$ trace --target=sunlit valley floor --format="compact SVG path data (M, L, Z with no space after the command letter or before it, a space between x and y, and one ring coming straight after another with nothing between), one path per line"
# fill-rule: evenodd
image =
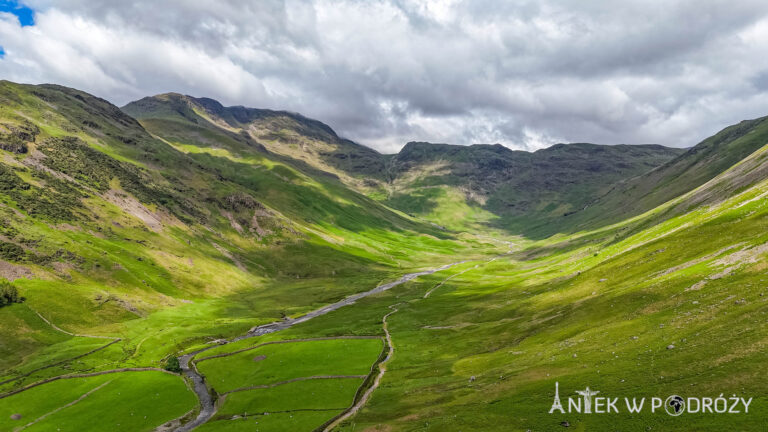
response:
M24 297L0 307L0 430L123 431L184 430L199 421L199 431L398 431L498 431L599 430L737 430L760 430L768 413L766 352L768 297L768 123L758 119L734 125L687 151L657 146L560 145L533 153L513 152L500 146L453 146L410 142L398 155L383 155L339 137L322 123L289 113L222 106L215 101L170 94L143 99L120 108L80 91L59 87L0 83L0 275ZM754 397L748 413L739 415L549 414L556 383L569 394L587 385L607 395L649 396L679 394ZM304 315L420 271L426 273L304 321ZM193 384L193 376L203 376L209 407Z

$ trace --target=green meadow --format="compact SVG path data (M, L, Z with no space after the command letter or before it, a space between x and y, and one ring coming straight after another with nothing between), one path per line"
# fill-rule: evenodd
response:
M319 379L287 383L272 388L241 391L227 394L217 413L216 417L200 429L213 431L244 430L249 427L253 430L313 430L345 410L352 405L355 396L363 382L362 378L335 378L333 379Z
M767 354L768 272L768 124L759 119L734 126L686 152L653 146L557 146L537 154L509 153L495 146L454 147L415 142L397 156L381 155L338 137L329 127L289 112L211 110L207 102L173 93L147 98L120 109L83 92L56 86L30 86L1 82L0 99L0 274L24 297L0 305L0 431L170 431L209 412L199 431L316 431L343 417L335 431L540 431L559 430L760 431L768 414ZM588 386L606 397L753 397L748 413L721 415L701 413L673 417L662 413L549 413L557 381L563 399ZM452 263L459 264L410 280L299 324L291 320L413 273ZM202 407L191 378L199 374L214 405ZM256 326L286 325L279 331L233 341ZM176 359L191 354L191 370L180 373ZM542 180L526 170L530 165L547 172ZM116 371L125 368L154 368L146 371Z
M196 363L197 369L207 377L208 383L221 393L229 392L243 387L273 384L297 378L317 376L367 375L382 351L382 340L377 339L337 339L329 340L285 341L260 346L227 356L210 359L201 359Z
M55 430L64 431L152 431L161 423L177 418L195 409L197 399L180 378L171 374L154 371L113 373L85 378L64 378L34 387L20 393L0 399L0 429L5 430L45 431ZM18 416L17 421L11 416Z
M350 406L358 389L364 383L362 378L334 378L332 379L319 379L287 383L272 388L241 391L227 394L224 403L219 410L218 415L224 417L229 416L265 413L275 413L306 410L308 411L315 410L340 411Z
M305 412L277 413L262 416L227 420L223 420L213 421L204 425L197 430L208 432L273 432L293 430L294 431L312 431L321 426L335 412L331 411L325 411L317 412L307 411Z

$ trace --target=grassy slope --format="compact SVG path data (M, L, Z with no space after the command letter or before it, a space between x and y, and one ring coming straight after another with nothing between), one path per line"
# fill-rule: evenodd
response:
M512 151L500 145L475 145L470 147L424 143L409 143L391 161L390 174L392 178L385 194L372 195L394 207L457 229L467 228L457 224L460 219L443 210L448 202L451 207L466 207L475 216L471 227L476 230L492 227L509 232L526 234L542 228L557 232L554 224L566 214L580 209L599 196L608 192L615 183L644 173L663 164L683 151L654 145L640 146L604 146L588 144L562 144L532 153L520 151Z
M24 249L24 254L0 257L0 276L14 278L28 302L0 309L0 326L6 336L0 340L0 379L23 378L3 385L3 390L65 372L98 370L126 366L160 366L164 358L179 350L217 338L238 334L257 324L299 314L357 291L366 290L406 269L447 263L457 251L482 254L497 247L483 241L463 240L392 211L348 189L332 177L319 175L302 164L258 150L242 148L237 157L183 139L173 144L183 150L188 145L202 151L187 153L149 135L137 122L106 102L78 91L55 86L30 86L1 82L0 121L5 139L24 126L36 129L33 137L26 137L27 153L0 150L0 240ZM71 334L118 337L122 340L90 355L74 359L112 341ZM63 330L56 330L36 313Z
M307 118L295 113L240 107L224 107L215 100L168 93L131 102L121 109L138 119L149 129L167 137L181 122L185 131L193 130L203 138L236 151L239 141L246 139L258 141L258 145L270 152L304 162L324 172L343 177L346 182L361 186L365 184L356 177L365 176L370 180L383 179L388 158L369 148L339 137L330 127L316 120ZM231 132L231 139L223 141L212 136L221 134L222 129Z
M216 101L170 93L142 99L124 106L123 110L140 120L145 127L181 150L190 153L211 152L232 156L255 148L297 161L341 180L347 185L391 206L440 225L466 231L521 232L543 225L579 209L610 190L614 183L642 174L667 162L684 151L655 145L637 146L603 146L588 144L557 145L534 153L510 150L500 145L460 146L424 143L409 143L396 155L381 155L368 148L340 138L326 125L293 113L238 107L224 107ZM458 208L471 218L459 218L452 211Z
M40 128L30 155L3 153L2 165L30 187L21 190L14 176L0 177L3 188L3 240L28 250L15 264L36 275L18 282L29 302L0 309L0 324L13 337L0 341L8 378L83 353L111 342L59 332L37 316L36 311L71 332L120 336L122 340L94 354L64 364L68 370L96 370L126 365L156 365L169 353L285 315L294 315L350 292L367 288L405 268L442 261L450 250L474 261L409 283L294 327L247 343L305 337L382 334L380 318L398 308L388 320L396 351L383 382L366 408L342 429L355 430L386 424L387 430L550 430L567 419L575 430L600 430L620 424L633 429L757 430L765 416L765 343L767 214L766 147L711 181L705 182L724 168L715 155L724 150L728 161L757 147L763 139L761 122L711 141L715 148L700 163L690 165L693 180L683 189L655 192L665 200L704 182L702 187L635 217L593 230L558 235L535 242L517 239L517 254L487 262L489 245L458 241L447 233L381 207L299 161L272 154L249 137L211 123L191 134L187 119L160 119L177 125L157 141L111 108L80 93L57 88L4 85L3 123L19 128L25 117ZM547 415L555 380L568 392L588 385L608 395L664 396L675 393L715 397L721 393L756 397L749 416L605 416ZM91 148L134 167L111 164L112 178L84 162L82 147L59 143L74 160L62 185L32 164L38 151L60 162L55 152L44 153L47 137L76 134ZM313 428L328 414L272 415L259 420L259 430L280 430L293 421L297 430ZM105 195L112 190L139 197L151 214L162 220L158 230L136 217L148 215ZM269 211L259 225L273 232L265 235L248 229L256 211L239 200L226 200L245 191ZM449 217L459 207L450 187L442 189L449 198L430 211ZM60 366L40 371L8 387L65 372ZM227 422L222 430L254 430L252 420ZM491 215L477 211L473 229L493 220ZM56 205L77 194L82 205Z
M207 377L208 381L218 392L222 393L245 387L272 384L296 378L326 375L367 375L371 366L381 353L382 343L379 339L339 339L285 343L268 345L230 356L201 361L197 365L199 371ZM254 361L259 356L265 356L264 360Z
M768 121L763 117L757 119L744 121L726 128L711 137L706 139L683 154L652 171L617 185L608 193L590 203L586 208L558 221L559 226L568 227L572 230L603 224L614 223L641 214L702 185L733 166L763 146L768 140Z
M148 371L110 374L86 378L64 379L45 384L4 399L0 399L0 428L6 430L36 422L24 430L37 431L59 430L64 431L101 431L107 429L115 431L152 431L158 425L178 417L194 409L196 402L194 395L181 380L171 375L159 372ZM11 420L12 414L21 414L21 420ZM83 419L98 417L98 421L83 421Z
M768 261L768 182L764 176L742 185L737 193L707 203L643 229L631 229L699 196L712 196L745 173L763 165L768 145L745 161L700 188L629 221L595 231L540 241L512 256L473 268L473 263L431 276L285 331L280 338L321 336L343 333L353 322L356 332L381 332L381 318L394 304L399 310L388 318L396 352L383 381L367 407L340 430L555 430L561 421L569 421L573 430L608 430L618 424L629 430L759 430L767 413L768 387L763 379L768 359L762 347L768 338L763 316L768 312L766 265ZM755 398L748 415L683 415L680 419L662 415L548 415L556 380L563 396L588 385L608 396L717 396L721 393ZM422 295L439 284L445 282L426 299Z

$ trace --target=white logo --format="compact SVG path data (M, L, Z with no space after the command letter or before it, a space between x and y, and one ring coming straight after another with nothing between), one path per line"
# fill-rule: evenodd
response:
M640 413L645 408L650 408L651 413L655 413L663 407L663 411L672 416L679 416L686 412L691 413L715 413L719 414L726 413L732 414L747 413L753 398L745 399L734 395L728 399L721 394L717 397L689 397L685 398L679 395L672 395L666 398L650 397L650 405L646 404L646 397L623 397L627 413ZM567 413L599 414L620 412L619 397L609 397L597 396L601 391L591 390L588 386L583 390L574 391L579 397L569 397L565 400L568 406L564 406L559 394L559 383L556 381L554 400L549 412L551 414L555 412Z
M679 416L684 412L685 408L685 401L681 396L673 395L668 397L665 401L665 409L668 414L672 416Z

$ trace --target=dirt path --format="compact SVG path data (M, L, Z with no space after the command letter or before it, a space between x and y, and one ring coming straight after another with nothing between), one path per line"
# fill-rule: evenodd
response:
M468 261L459 261L433 269L407 274L395 281L378 286L370 290L349 296L337 302L312 311L300 317L255 327L243 335L225 342L230 343L283 330L336 310L342 307L350 305L363 298L383 292L421 276L427 275L442 271ZM214 345L184 355L179 358L180 366L185 377L189 379L200 402L201 410L194 420L176 429L175 432L188 432L208 421L215 414L217 409L212 396L203 376L197 369L195 363L191 360L197 355L221 345Z
M386 314L382 320L382 326L387 344L389 348L387 356L379 364L379 372L370 388L368 388L361 398L354 405L341 415L326 426L323 431L328 432L357 413L367 402L376 388L377 388L386 371L386 365L394 355L395 347L388 329L387 318L398 311L397 307L400 303L388 306L392 311ZM510 253L508 253L496 256L489 260L479 263L472 267L456 273L446 278L425 293L422 299L426 299L436 290L453 278L490 263Z
M71 336L78 337L92 338L114 340L120 340L120 338L107 336L103 336L82 334L78 334L67 331L62 329L54 324L37 311L29 307L30 311L31 310L46 323L52 328L57 331Z
M385 334L385 338L387 342L388 350L387 356L379 363L379 371L373 383L353 406L335 420L325 427L324 432L330 431L344 421L356 414L367 402L380 383L380 382L386 371L386 366L393 356L394 352L394 345L390 334L388 328L387 318L398 311L397 304L389 306L392 311L386 314L382 320L382 327Z
M482 263L454 274L446 278L434 287L426 292L422 298L428 298L431 294L433 292L445 284L446 282L455 277L463 274L471 270L477 269ZM494 261L497 258L493 258L490 262Z

